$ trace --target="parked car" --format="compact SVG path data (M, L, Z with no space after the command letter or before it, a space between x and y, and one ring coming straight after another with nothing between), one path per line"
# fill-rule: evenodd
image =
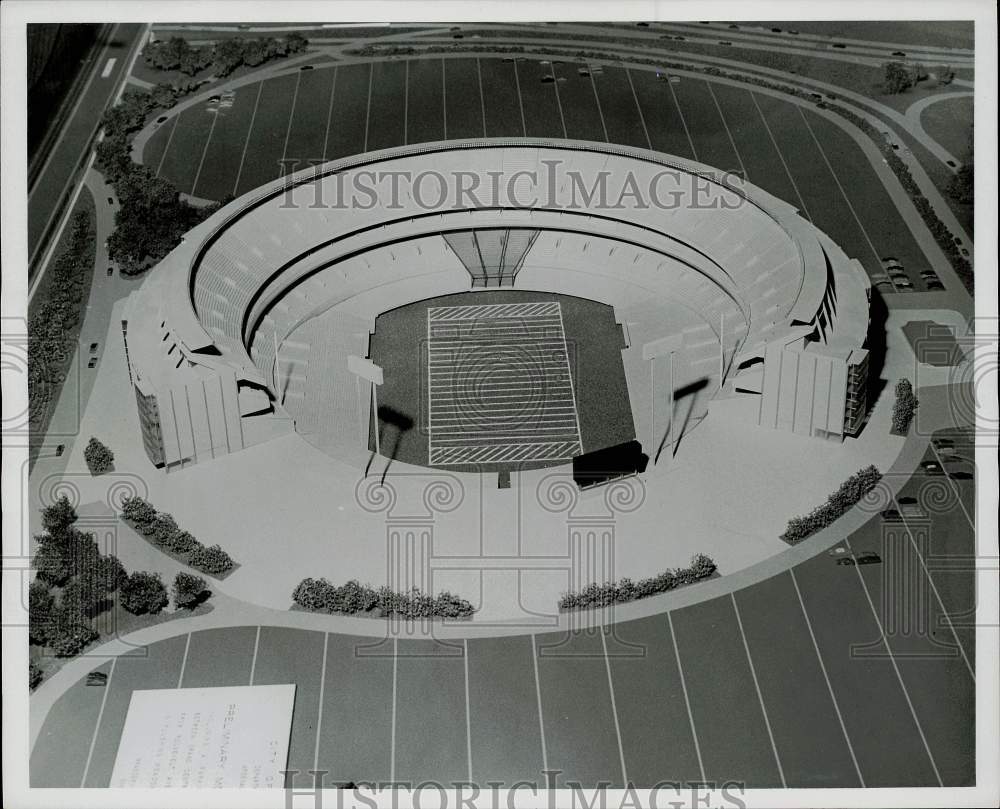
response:
M97 357L93 357L89 360L87 368L91 369L95 368L97 363L98 359Z
M835 557L840 557L844 556L847 552L847 548L841 545L828 550L828 555Z
M842 49L846 48L846 45L839 43L833 43L832 48Z
M106 685L108 680L107 674L97 671L93 671L88 674L86 680L86 686L93 686L102 687Z
M115 203L114 198L112 197L108 197L107 199L107 203L110 205L114 205Z
M927 282L926 286L929 291L944 291L945 289L944 285L938 280L933 280Z
M300 71L309 71L314 69L314 65L305 65L300 67Z
M938 448L948 447L949 448L953 448L955 444L953 440L949 438L941 437L932 437L932 443Z
M900 51L896 51L892 52L892 55L898 57L905 57L907 53Z
M882 562L880 555L874 552L864 552L856 556L857 563L858 565L873 564L877 564Z
M96 354L99 344L98 342L91 342L89 350L91 354Z
M898 521L902 518L898 510L890 508L882 511L880 516L881 516L883 520L890 521Z
M55 449L55 457L61 457L65 450L65 444L58 444Z
M909 289L913 289L913 283L907 278L900 279L895 279L895 283L898 288Z

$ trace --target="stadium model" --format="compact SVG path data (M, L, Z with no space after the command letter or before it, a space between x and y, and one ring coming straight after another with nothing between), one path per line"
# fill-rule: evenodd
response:
M156 466L176 467L242 449L299 428L309 433L337 432L340 447L360 444L367 425L334 418L337 388L355 396L347 356L369 351L359 334L374 333L377 314L417 299L482 288L504 287L584 296L613 306L626 331L626 351L655 362L657 345L679 335L671 350L683 358L678 378L707 381L715 406L755 424L838 440L857 431L865 416L869 284L863 268L783 201L707 166L669 155L594 143L521 139L444 142L387 150L325 164L269 184L232 202L191 232L131 297L122 323L147 454ZM319 341L336 343L333 379L319 388L294 367L316 365L317 346L298 337L306 323L334 308L355 326ZM543 443L517 460L566 460L583 451L570 441L552 455ZM646 386L642 362L625 357L629 387ZM344 187L366 189L368 205L344 205ZM388 197L386 177L424 178ZM430 465L449 466L459 456L431 453Z

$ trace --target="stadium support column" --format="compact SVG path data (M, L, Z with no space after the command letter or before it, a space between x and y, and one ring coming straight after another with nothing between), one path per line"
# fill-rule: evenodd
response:
M720 315L720 329L719 336L720 346L719 369L719 389L721 390L724 380L725 354L724 339L725 315L723 311Z
M276 331L272 333L274 348L274 356L275 378L274 382L275 386L275 392L278 399L279 403L283 405L283 395L281 390L280 377L279 352L279 343L277 339Z

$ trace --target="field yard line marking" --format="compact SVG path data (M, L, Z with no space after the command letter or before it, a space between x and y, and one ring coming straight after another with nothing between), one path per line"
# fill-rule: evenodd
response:
M583 445L579 422L579 415L576 405L575 390L572 373L569 362L569 357L561 306L558 310L564 352L563 356L570 385L570 392L574 407L574 415L576 423L576 432L581 450Z
M370 118L371 96L373 77L373 63L369 63L369 73L368 88L366 108L365 133L364 138L364 146L363 151L366 152L368 151L367 147L369 134Z
M787 788L787 784L764 701L755 669L747 638L745 633L735 595L731 591L730 596L745 651L767 731L783 788Z
M322 663L319 696L319 703L314 751L313 773L315 779L315 774L318 769L318 764L324 705L325 679L326 673L328 650L329 633L324 632L323 659Z
M512 63L515 76L515 84L517 91L523 136L527 138L526 125L526 121L524 111L524 106L520 88L519 77L517 66L517 60L515 59Z
M649 150L652 150L652 145L651 140L644 116L634 85L630 69L626 67L625 72L629 82L632 93L639 115Z
M668 88L669 88L676 108L681 119L684 130L692 150L695 162L698 158L694 143L689 130L675 91L672 84L668 79Z
M328 140L332 115L332 111L335 97L335 92L339 66L334 66L333 71L333 75L328 105L328 112L324 137L323 152L322 158L325 163L327 158Z
M852 215L862 232L876 260L881 263L881 258L872 241L866 229L857 214L853 206L829 160L825 151L820 143L800 106L795 105L798 112L811 136L838 188Z
M967 656L963 645L958 637L950 616L944 606L938 590L928 569L914 537L902 512L901 507L895 494L893 499L911 545L920 562L920 566L926 577L933 593L961 652L962 657L974 684L976 680L975 672Z
M197 185L202 169L210 142L219 117L218 111L213 117L212 123L201 156L192 186L191 195L196 196Z
M792 175L782 152L778 145L771 129L760 107L755 93L751 90L746 90L750 95L754 105L771 141L798 198L806 217L812 222L812 218L809 213L798 187Z
M174 135L179 125L179 121L182 114L180 113L173 118L173 127L172 127L162 154L157 164L156 172L156 176L159 177L162 166L171 144Z
M404 145L408 145L408 94L409 72L409 60L406 60L404 64L404 94L403 139Z
M603 653L608 682L610 697L621 767L623 787L627 787L628 781L625 758L623 748L614 687L611 669L607 651L606 634L602 629L601 636Z
M536 698L542 751L543 767L543 771L548 772L547 750L545 738L544 722L541 697L539 672L538 665L538 657L535 634L531 633L532 647L532 653L536 691Z
M443 139L447 140L447 109L446 86L446 72L445 61L442 57L441 62L442 99L443 129Z
M397 714L397 682L398 660L397 648L398 646L398 639L393 636L393 656L392 689L391 728L390 759L390 782L395 782L396 755L396 736Z
M950 475L944 474L956 495L959 505L965 516L967 521L972 529L975 530L975 524L973 520L970 516L961 497L960 489ZM931 441L930 447L943 471L945 467L945 461Z
M481 66L481 61L478 57L476 60L479 90L483 128L483 136L487 138L487 129L485 103L482 81Z
M183 680L191 639L191 632L187 633L184 651L182 659L181 666L178 678L177 688L182 688Z
M472 768L471 726L471 718L469 688L468 643L467 639L463 639L464 659L465 711L467 743L467 755L468 777L469 782L473 783Z
M705 83L718 111L738 161L739 161L744 180L747 180L747 171L740 152L728 124L724 113L713 90L712 83L706 80Z
M247 133L236 178L235 179L232 192L235 195L237 191L241 177L249 143L252 133L264 83L264 81L258 82L258 92L255 101L255 103Z
M866 785L861 771L837 700L821 653L819 648L805 604L794 573L794 569L790 569L789 572L811 640L839 722L847 746L857 775L862 788Z
M85 765L80 784L81 788L85 787L86 780L94 751L99 730L108 697L108 694L115 669L117 661L117 656L112 661L107 680L104 685L104 691L99 712L92 736Z
M668 610L667 615L669 628L682 688L686 708L692 733L693 740L699 765L699 769L702 781L706 780L704 767L695 722L694 720L682 665L676 640L676 636L672 620L672 612Z
M558 88L558 81L554 69L554 65L550 65L550 74L553 79L552 83L559 113L564 138L568 138L568 135L561 103L561 99Z
M256 633L251 667L249 681L249 685L253 685L260 638L261 630L261 626L258 625L256 629Z
M880 635L888 653L888 657L894 670L913 719L939 785L944 786L934 758L905 685L887 637L859 566L855 558L854 568L879 630ZM853 559L854 553L849 541L844 541Z
M605 120L594 78L592 72L590 75L590 81L602 126L605 142L609 142L609 138Z
M288 117L281 161L281 177L286 173L286 164L287 148L297 103L297 98L301 81L302 73L298 72L296 75L296 79L291 108Z

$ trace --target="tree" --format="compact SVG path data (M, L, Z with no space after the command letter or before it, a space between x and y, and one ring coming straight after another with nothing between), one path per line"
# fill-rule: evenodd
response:
M893 95L904 92L913 86L913 75L904 63L898 62L888 62L884 66L883 93Z
M39 545L32 559L32 564L37 573L38 578L47 584L59 586L65 583L75 571L72 559L60 546L52 542Z
M913 391L912 383L907 378L901 378L895 385L895 401L892 416L892 430L899 434L905 434L908 430L918 405L918 400Z
M43 678L43 672L34 660L29 660L29 671L28 678L30 690L34 690L41 682Z
M111 450L96 438L92 436L89 441L84 451L84 459L92 475L100 475L112 471L114 463L114 456Z
M31 643L42 645L46 642L52 621L55 604L55 599L49 587L43 580L36 578L29 586L29 639Z
M49 646L58 657L71 657L77 655L90 643L98 637L98 633L78 613L59 607L48 642Z
M120 588L121 605L132 614L158 614L168 603L167 591L158 574L140 571L130 574Z
M82 576L73 579L64 586L60 594L60 607L63 614L77 614L82 619L93 617L100 609L104 600L105 593L92 578Z
M67 496L63 495L52 504L44 508L42 512L42 524L47 533L53 535L59 535L68 529L77 519L77 515Z
M206 599L210 594L203 578L183 572L178 572L175 578L172 587L173 598L175 607L180 608L193 608Z

